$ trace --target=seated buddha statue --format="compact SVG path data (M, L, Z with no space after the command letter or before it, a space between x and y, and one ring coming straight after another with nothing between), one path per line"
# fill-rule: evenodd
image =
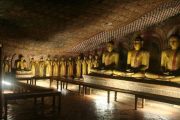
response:
M82 61L82 73L83 75L87 75L88 71L86 70L88 70L87 57L85 55L84 58Z
M74 76L73 67L74 69L74 64L72 58L73 57L69 57L68 61L67 62L67 76L69 77L73 77Z
M81 56L78 56L76 62L76 77L79 78L81 77L82 73L82 63Z
M91 72L91 68L93 68L93 59L92 55L89 55L89 57L87 61L87 73L89 74Z
M162 68L160 73L158 74L148 73L147 72L146 77L151 78L165 80L173 81L178 82L180 82L180 52L179 37L177 35L174 35L170 36L168 40L169 40L169 44L170 48L166 50L162 51L161 56L161 68Z
M52 76L52 62L49 56L45 61L45 75L48 76Z
M22 56L21 55L17 61L16 66L17 71L18 70L27 70L27 64L25 58Z
M134 46L133 50L128 51L127 62L127 68L125 73L124 73L120 71L118 72L119 71L114 71L113 74L122 75L122 76L135 77L144 77L144 73L146 69L147 70L149 66L149 52L148 52L144 50L143 49L143 39L141 37L137 37L137 39L136 37L133 43L133 48Z
M64 57L62 57L59 63L60 67L60 75L61 77L65 77L66 75L66 62Z
M38 64L39 68L39 76L41 77L45 75L45 63L43 57L41 57L39 63L38 62L39 66Z
M32 72L32 76L35 76L36 74L36 63L33 57L30 59L30 69Z
M55 76L58 76L59 74L58 70L59 72L59 64L58 59L59 58L55 57L52 63L53 67L52 71L53 69L52 73L54 73L51 75Z
M99 69L91 69L91 72L103 74L110 75L112 75L113 71L113 70L118 68L119 60L119 54L113 51L114 42L113 44L112 40L110 43L109 41L106 45L106 51L103 53L102 58L102 66L99 67Z

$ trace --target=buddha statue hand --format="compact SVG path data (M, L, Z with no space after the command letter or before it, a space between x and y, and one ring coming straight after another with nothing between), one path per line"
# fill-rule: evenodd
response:
M148 68L144 65L141 65L138 67L139 71L144 71Z
M128 64L126 68L126 72L132 72L131 66Z

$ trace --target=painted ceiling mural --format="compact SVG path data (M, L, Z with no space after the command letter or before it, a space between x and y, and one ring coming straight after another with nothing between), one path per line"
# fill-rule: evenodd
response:
M70 0L56 0L52 1L46 0L33 0L29 1L19 0L0 0L0 40L4 47L4 54L19 54L38 55L42 54L65 55L77 54L95 49L101 49L105 42L107 42L113 39L117 42L122 44L126 49L130 49L129 43L135 32L141 32L144 38L152 38L151 41L160 44L160 49L167 47L166 42L167 35L177 30L178 28L180 17L179 18L180 8L180 0L152 0L148 1L142 0L111 0L111 3L107 0L80 0L76 1Z

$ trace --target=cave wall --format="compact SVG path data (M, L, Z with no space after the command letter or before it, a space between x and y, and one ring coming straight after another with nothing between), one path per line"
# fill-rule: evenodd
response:
M140 31L135 32L121 38L117 38L115 41L115 50L119 52L121 60L121 64L126 65L126 61L127 53L128 50L132 49L132 43L131 43L133 39L137 34L141 34L141 35L145 41L144 44L146 50L150 51L151 56L150 59L150 66L154 69L159 68L160 62L160 57L161 51L167 48L168 48L167 39L168 37L176 31L180 34L180 25L179 20L180 22L180 17L178 14L177 16L170 18L167 20L157 25L152 26ZM27 40L23 40L24 42L23 47L19 48L18 44L13 44L14 39L8 40L4 39L2 43L6 45L4 46L3 47L3 57L8 56L13 60L17 59L19 54L22 54L26 59L27 62L32 57L34 57L36 61L37 60L41 57L47 58L47 56L51 56L52 59L55 56L60 57L61 53L62 52L55 49L55 48L51 50L47 49L45 50L40 48L39 46L38 50L34 51L32 46L32 51L28 50L30 48L26 49L26 45L30 43L25 41ZM99 47L99 49L88 51L84 53L85 55L98 53L100 55L105 48L105 43ZM73 55L74 56L78 55L80 53L63 53L67 56ZM32 42L31 44L36 44ZM47 54L44 54L44 50L45 52ZM14 41L17 42L19 41ZM42 53L43 50L43 55Z

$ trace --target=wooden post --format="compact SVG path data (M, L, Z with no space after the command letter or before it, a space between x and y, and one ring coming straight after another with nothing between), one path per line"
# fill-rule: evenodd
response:
M107 102L110 103L110 91L108 89L107 94Z
M142 100L142 108L144 108L145 99L143 97Z
M114 100L115 101L117 101L117 91L115 91Z
M135 95L135 110L137 110L138 97Z
M0 44L0 118L2 118L3 110L3 108L2 101L3 103L2 98L2 93L3 95L2 88L2 44Z

